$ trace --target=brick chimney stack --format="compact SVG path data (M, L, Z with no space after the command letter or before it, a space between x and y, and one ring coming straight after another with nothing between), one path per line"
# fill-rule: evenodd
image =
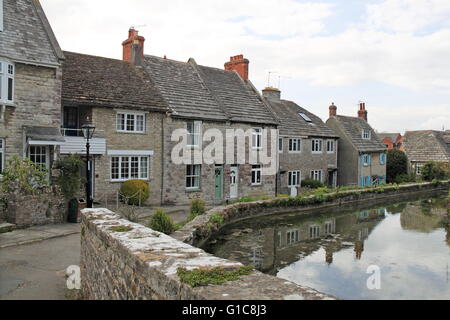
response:
M262 94L265 98L276 101L280 101L281 97L281 91L277 88L270 87L266 87L263 91L262 89Z
M123 60L130 62L134 64L139 64L144 57L144 46L145 38L138 35L138 31L133 28L129 29L128 39L122 43L123 49Z
M360 102L359 104L358 117L366 121L368 120L368 116L367 118L368 113L366 109L365 108L365 104L364 102Z
M225 63L224 67L226 71L236 71L240 75L242 79L247 80L248 80L249 72L249 61L248 59L244 59L244 55L239 55L231 57L230 56L230 61Z
M332 117L337 115L337 106L334 105L334 101L329 107L329 116Z

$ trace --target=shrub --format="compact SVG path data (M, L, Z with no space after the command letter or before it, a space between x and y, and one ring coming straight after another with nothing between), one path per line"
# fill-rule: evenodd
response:
M403 183L414 182L416 181L416 177L415 176L410 174L403 173L399 175L398 175L394 178L393 182L399 184Z
M302 181L301 186L305 188L317 189L318 188L324 187L324 185L319 181L311 179L306 179Z
M165 211L161 209L157 209L153 216L149 219L148 227L156 231L158 231L166 234L170 234L176 230L176 228L170 216L169 217Z
M428 162L422 167L421 172L423 179L427 181L431 181L435 179L440 180L450 179L450 166L448 163L442 162Z
M212 215L210 219L210 223L211 222L215 224L219 227L224 223L224 217L221 215L217 213L213 215Z
M191 201L190 208L190 214L195 216L204 214L206 210L205 208L205 204L204 200L200 199L194 199Z
M124 198L128 204L133 205L139 205L146 201L149 197L150 193L150 189L147 182L141 180L136 179L130 180L124 182L120 188L120 192L123 200Z
M49 181L47 179L47 170L37 165L27 158L22 160L21 160L19 156L13 156L8 162L8 163L2 174L1 188L3 192L8 193L16 190L23 194L34 194L44 187L49 185Z
M72 155L67 157L62 158L55 163L55 168L60 170L60 174L57 181L66 200L69 201L73 199L77 196L81 189L83 180L80 174L81 170L83 166L83 161L77 156Z

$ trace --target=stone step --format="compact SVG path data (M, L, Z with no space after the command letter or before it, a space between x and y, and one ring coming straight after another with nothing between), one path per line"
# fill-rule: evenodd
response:
M9 232L13 231L16 227L16 225L15 224L5 223L0 223L0 234L3 233Z

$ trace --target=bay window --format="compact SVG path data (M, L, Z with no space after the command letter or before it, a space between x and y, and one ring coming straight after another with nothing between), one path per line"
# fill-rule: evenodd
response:
M14 103L14 88L15 68L14 64L9 62L0 60L0 103Z

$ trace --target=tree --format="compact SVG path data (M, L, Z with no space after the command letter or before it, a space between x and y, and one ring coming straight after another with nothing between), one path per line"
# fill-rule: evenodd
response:
M406 175L407 173L407 157L406 155L403 151L399 150L393 149L388 151L387 156L387 182L390 183L394 182L396 177L400 175Z
M442 180L449 179L450 177L450 167L449 163L441 162L434 162L430 161L425 164L421 169L421 173L424 180L428 181L437 180Z

